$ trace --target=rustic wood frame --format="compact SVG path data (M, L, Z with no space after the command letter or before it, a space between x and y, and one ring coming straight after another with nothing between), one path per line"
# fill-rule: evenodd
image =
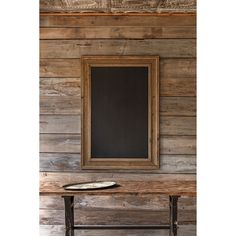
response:
M81 61L82 74L81 93L81 100L82 104L81 109L82 124L81 127L82 130L81 135L81 168L84 169L159 169L160 162L159 159L159 56L82 56ZM122 66L126 67L129 66L141 66L139 67L148 66L148 133L148 158L119 158L115 157L107 158L95 158L91 157L91 85L90 87L91 79L91 66L109 66L107 67Z

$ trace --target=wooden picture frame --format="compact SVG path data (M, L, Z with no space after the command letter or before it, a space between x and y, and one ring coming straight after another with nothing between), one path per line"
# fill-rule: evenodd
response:
M81 128L82 129L81 136L81 168L84 169L159 169L159 158L159 56L82 56L81 61L82 74L81 87L81 99L82 103L81 110L82 123ZM123 73L131 68L139 76L139 67L141 72L144 71L148 71L143 73L146 78L141 80L143 81L147 80L147 104L147 108L143 107L147 113L147 123L143 124L147 129L147 142L144 142L146 146L142 149L147 148L147 155L127 157L125 155L121 157L117 156L108 156L104 157L100 155L94 156L92 154L95 145L91 144L95 142L92 136L95 132L96 129L92 130L92 116L97 116L93 112L95 106L91 96L96 97L92 92L97 90L92 87L99 83L99 80L95 78L98 77L99 73L93 73L102 70L104 71L104 67L111 74L113 67L115 71L120 70L125 71ZM113 76L110 76L108 81L112 82ZM102 116L106 118L105 112ZM132 83L137 83L134 79ZM109 126L105 128L109 130ZM139 132L135 128L135 132ZM139 139L139 143L143 143L141 141ZM95 117L94 122L95 124L96 118ZM140 110L138 114L141 114ZM130 140L131 143L134 140ZM113 142L112 145L116 145ZM112 123L107 122L106 124ZM122 68L127 68L123 70ZM125 74L122 78L126 76ZM140 85L138 86L142 89Z

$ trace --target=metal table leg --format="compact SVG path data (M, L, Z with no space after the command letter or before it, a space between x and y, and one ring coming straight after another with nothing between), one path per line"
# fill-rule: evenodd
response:
M177 222L178 207L177 203L179 196L169 196L170 215L170 228L169 235L172 236L177 236L178 220Z
M63 196L64 200L65 208L65 225L66 227L65 236L74 236L74 196Z

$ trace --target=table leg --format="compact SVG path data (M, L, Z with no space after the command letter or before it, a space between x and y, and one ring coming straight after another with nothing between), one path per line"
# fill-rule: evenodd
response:
M65 228L66 226L65 236L74 236L74 196L63 196L64 200L65 208Z
M179 196L169 196L170 215L170 228L169 235L172 236L177 236L178 220L177 222L178 207L177 203Z

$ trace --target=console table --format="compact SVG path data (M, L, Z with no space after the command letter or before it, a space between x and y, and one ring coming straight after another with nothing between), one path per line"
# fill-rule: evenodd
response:
M84 191L72 191L64 190L63 186L54 185L45 187L39 191L41 195L55 195L60 196L64 198L65 210L65 225L66 227L65 236L74 236L74 230L95 229L169 229L169 236L176 236L178 227L177 215L178 211L178 198L182 196L196 196L196 181L173 180L171 181L117 181L118 187L111 188L105 189ZM169 196L169 207L170 211L169 218L169 224L165 225L74 225L74 197L81 195L109 195L112 194L151 194L164 195Z

